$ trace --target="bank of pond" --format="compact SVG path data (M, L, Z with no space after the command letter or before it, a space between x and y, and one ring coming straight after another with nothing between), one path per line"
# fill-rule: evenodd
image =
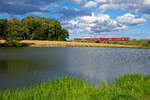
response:
M150 40L139 40L123 41L56 41L40 40L21 40L20 42L16 43L10 43L10 45L7 44L5 40L0 40L0 47L7 47L5 48L10 47L102 47L117 48L130 48L145 49L150 49Z
M83 81L82 79L78 79L70 76L67 76L52 80L48 82L44 82L40 84L36 85L33 85L29 87L16 89L12 90L4 90L0 92L0 100L150 100L150 76L146 76L139 74L128 74L121 77L114 79L116 80L112 83L107 83L107 81L103 81L99 86L96 86L92 85L88 82Z

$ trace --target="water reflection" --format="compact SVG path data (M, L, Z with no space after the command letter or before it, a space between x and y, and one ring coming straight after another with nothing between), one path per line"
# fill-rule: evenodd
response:
M115 76L120 76L127 73L137 73L150 74L150 50L140 49L133 49L105 48L24 48L20 49L2 48L0 50L0 88L13 88L26 86L26 85L38 83L43 81L48 80L65 75L71 74L72 75L79 78L83 78L85 80L89 81L94 84L98 84L105 79L109 81L109 82L113 80Z
M39 72L43 70L47 70L43 67L40 66L42 66L40 62L41 61L28 60L14 59L2 59L4 60L0 60L0 74L11 76L15 76L19 75L20 71L21 72L29 73L33 71L35 72Z

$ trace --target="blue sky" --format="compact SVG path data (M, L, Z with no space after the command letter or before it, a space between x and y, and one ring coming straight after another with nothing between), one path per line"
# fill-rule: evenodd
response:
M20 19L21 19L26 16L39 16L49 18L53 18L59 20L64 28L68 29L68 30L70 34L70 39L76 38L79 37L130 37L131 39L135 38L140 39L150 39L150 0L2 0L4 1L0 1L0 18L8 18L12 16L16 17Z

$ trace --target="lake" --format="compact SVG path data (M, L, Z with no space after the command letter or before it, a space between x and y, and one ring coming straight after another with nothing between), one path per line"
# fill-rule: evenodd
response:
M0 88L3 89L9 88L9 89L27 86L31 84L41 83L41 82L57 78L63 76L67 75L71 75L80 79L80 78L90 82L96 85L100 84L101 81L106 80L109 82L113 81L115 77L118 77L128 73L141 73L146 75L150 74L150 49L138 49L116 48L98 48L80 47L48 48L30 48L26 47L28 48L0 48Z

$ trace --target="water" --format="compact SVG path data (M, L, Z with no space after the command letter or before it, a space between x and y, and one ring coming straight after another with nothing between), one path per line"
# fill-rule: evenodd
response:
M35 84L39 83L43 81L54 79L57 77L60 77L66 75L71 75L85 80L90 82L95 85L100 84L101 81L106 80L110 82L112 82L113 81L115 77L121 76L127 73L141 73L146 75L150 74L150 50L148 49L136 49L114 48L88 48L84 47L80 48L76 47L68 47L64 48L11 48L0 48L0 88L4 89L9 88L9 89L27 86L31 84Z

